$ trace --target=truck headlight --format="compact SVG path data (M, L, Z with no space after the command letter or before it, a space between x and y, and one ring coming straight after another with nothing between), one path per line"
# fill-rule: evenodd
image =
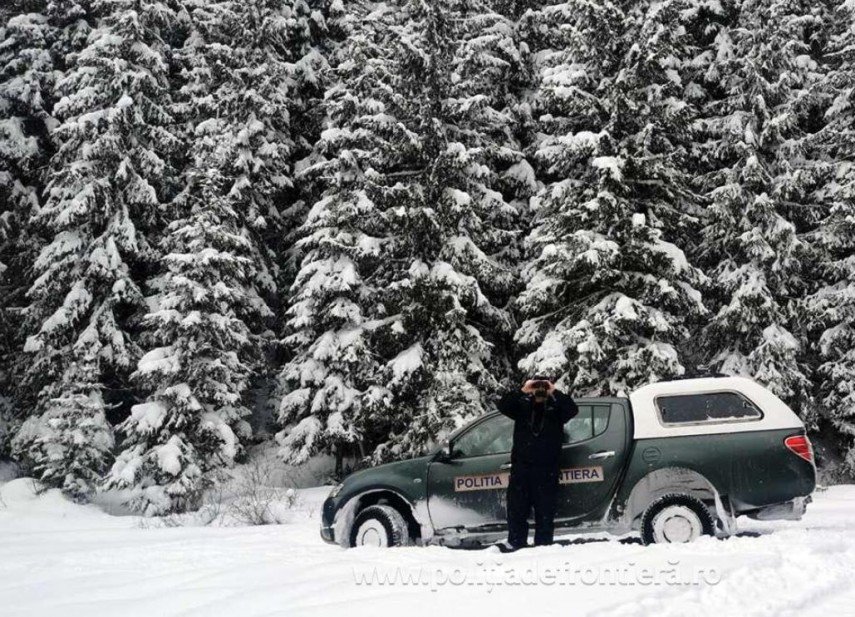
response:
M343 487L343 484L336 484L332 489L329 494L328 498L335 498L341 491Z

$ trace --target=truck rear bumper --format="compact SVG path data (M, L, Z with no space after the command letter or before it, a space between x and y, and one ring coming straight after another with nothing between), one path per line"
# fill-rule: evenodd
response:
M811 496L798 497L790 501L763 507L746 513L747 516L755 520L800 520L806 511L807 504L811 502Z

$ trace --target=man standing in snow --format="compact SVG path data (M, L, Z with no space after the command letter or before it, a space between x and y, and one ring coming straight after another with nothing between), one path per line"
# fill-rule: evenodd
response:
M507 496L508 549L513 550L526 546L528 537L528 515L534 508L535 530L534 542L536 546L551 544L553 540L554 517L559 480L559 462L564 432L563 425L578 413L578 408L570 396L556 389L551 378L536 376L525 382L521 390L507 393L499 400L498 407L500 412L514 421L513 444L511 454L511 470Z

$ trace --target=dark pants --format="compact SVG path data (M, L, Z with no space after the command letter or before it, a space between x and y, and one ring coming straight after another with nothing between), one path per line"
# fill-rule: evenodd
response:
M534 510L535 530L534 545L544 545L551 544L553 540L554 522L558 488L558 469L537 467L517 462L512 466L507 494L508 543L515 547L526 546L529 528L528 517L533 507Z

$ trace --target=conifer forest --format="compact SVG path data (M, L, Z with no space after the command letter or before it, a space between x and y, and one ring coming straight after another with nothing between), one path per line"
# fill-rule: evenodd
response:
M0 457L82 502L101 490L122 490L141 514L165 514L197 508L201 494L260 444L274 445L281 464L301 465L322 454L338 459L336 471L413 456L465 422L494 408L497 397L532 374L550 375L572 395L622 395L650 382L694 375L746 374L771 389L801 416L817 446L821 469L840 481L855 476L855 1L842 0L3 0L0 17Z

